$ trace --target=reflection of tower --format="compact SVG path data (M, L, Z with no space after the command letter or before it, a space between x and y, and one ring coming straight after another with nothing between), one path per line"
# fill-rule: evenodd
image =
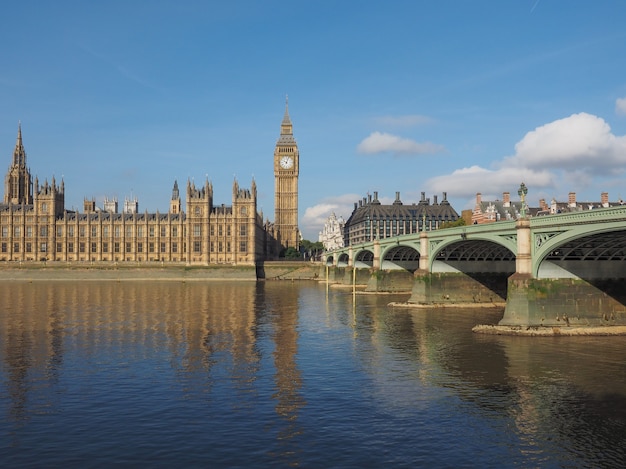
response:
M277 239L284 248L292 247L298 250L299 242L298 217L298 191L299 157L298 147L293 135L293 129L288 110L287 102L283 120L281 124L280 136L276 144L274 155L275 192L275 223Z
M291 439L299 433L297 422L299 410L304 406L305 402L300 393L302 381L296 360L298 348L298 289L287 288L283 285L265 283L265 300L274 313L273 318L274 340L275 346L273 355L276 372L275 379L276 392L273 396L276 400L276 413L286 421L288 425L279 433L280 441L288 446ZM293 448L288 448L283 453L293 458Z

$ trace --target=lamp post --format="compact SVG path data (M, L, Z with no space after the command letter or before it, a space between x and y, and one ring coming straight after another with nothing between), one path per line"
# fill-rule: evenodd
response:
M521 202L521 211L520 209L521 218L525 218L525 198L528 192L526 185L522 182L518 191L518 195L520 196Z

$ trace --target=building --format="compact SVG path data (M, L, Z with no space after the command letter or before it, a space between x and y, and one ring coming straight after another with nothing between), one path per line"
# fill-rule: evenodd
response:
M298 226L298 188L299 166L299 153L297 144L293 134L293 128L289 114L287 101L284 116L281 126L280 136L276 144L274 155L275 195L275 214L274 223L275 237L283 249L292 248L299 250L300 234Z
M257 187L253 178L249 189L241 188L238 182L233 180L231 205L213 203L213 185L207 180L200 187L187 180L184 211L177 181L174 181L169 209L164 213L139 213L137 199L125 201L123 213L118 213L117 199L106 199L104 210L97 209L94 199L84 199L83 213L65 209L65 184L54 179L40 184L38 179L33 180L27 164L20 123L12 161L6 174L4 199L0 207L0 261L131 262L161 261L194 264L255 264L264 260L277 258L282 247L297 246L299 238L297 215L299 154L293 135L291 122L286 109L274 157L276 178L277 224L263 220L263 215L257 211Z
M404 205L400 199L400 193L396 191L396 200L390 205L382 205L378 198L378 193L374 192L373 199L371 195L354 204L354 210L345 224L344 233L344 246L348 246L378 239L438 229L442 223L456 221L459 217L458 213L453 209L447 199L447 193L443 192L443 200L439 204L436 194L432 204L422 191L421 198L418 204Z
M504 192L502 200L484 201L480 192L476 194L476 201L474 209L472 213L471 222L475 224L491 223L499 221L515 220L521 217L522 201L511 201L509 192ZM530 207L525 203L525 216L531 217L581 211L623 205L624 203L621 199L616 202L610 202L608 192L602 192L600 201L582 202L576 201L576 192L569 192L567 202L558 202L553 198L549 205L543 198L539 200L539 207Z
M345 222L341 216L338 219L334 212L333 212L326 221L323 229L319 234L319 240L323 245L325 251L331 251L339 248L344 247L344 232Z

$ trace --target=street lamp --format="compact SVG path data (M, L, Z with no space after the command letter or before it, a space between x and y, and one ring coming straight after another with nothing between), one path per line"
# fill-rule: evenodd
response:
M525 198L528 192L526 185L522 182L518 191L518 195L520 196L521 202L521 211L520 209L521 214L521 218L525 218Z

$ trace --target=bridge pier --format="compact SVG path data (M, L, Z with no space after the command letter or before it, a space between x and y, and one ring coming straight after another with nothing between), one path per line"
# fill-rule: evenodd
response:
M623 279L600 279L590 281L570 278L558 279L536 279L527 274L513 274L508 281L507 301L503 318L498 325L503 326L535 326L560 327L575 326L582 327L626 325L626 293Z
M408 303L429 305L458 304L479 304L492 305L496 303L504 304L506 296L506 274L498 273L484 273L468 274L460 272L432 273L421 269L415 272L412 293Z

